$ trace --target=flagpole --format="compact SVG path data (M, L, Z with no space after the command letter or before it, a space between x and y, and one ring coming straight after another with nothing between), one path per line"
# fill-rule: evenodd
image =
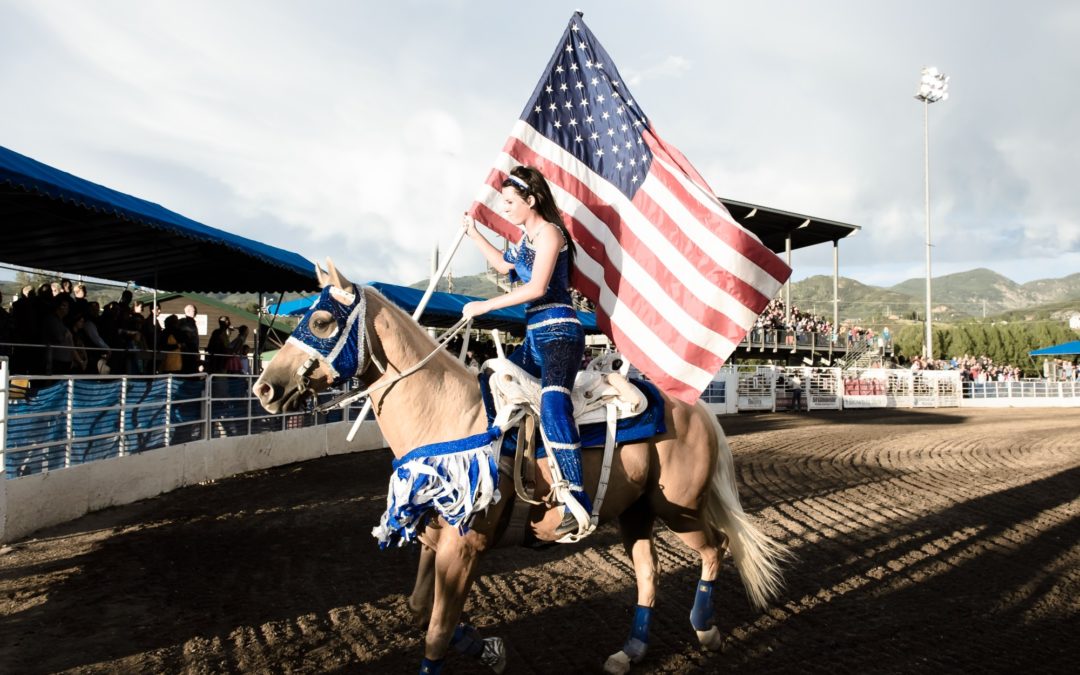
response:
M431 278L427 289L412 315L413 320L419 320L439 282L444 275L468 230L462 227L453 243L445 260ZM346 437L346 442L351 442L355 436L360 426L366 417L372 406L370 396L365 402L358 416Z

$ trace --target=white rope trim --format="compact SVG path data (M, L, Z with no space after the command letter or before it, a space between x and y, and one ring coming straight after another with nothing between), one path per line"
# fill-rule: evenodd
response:
M546 393L553 392L562 393L567 395L571 395L571 392L568 388L556 385L544 387L541 390L541 396Z
M573 309L572 305L564 303L547 303L539 306L531 307L526 309L526 314L531 314L554 308L564 308Z
M564 318L558 318L550 319L534 323L529 323L527 327L529 329L533 329L555 324L570 323L581 325L579 319L570 317L566 317Z

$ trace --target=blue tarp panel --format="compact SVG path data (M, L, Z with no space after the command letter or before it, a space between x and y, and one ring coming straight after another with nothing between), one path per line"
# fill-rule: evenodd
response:
M434 291L420 320L421 324L426 326L445 327L452 326L460 317L465 303L484 298ZM497 328L519 334L525 331L525 313L523 307L519 306L497 310L476 318L473 325L478 328ZM424 291L419 289L380 282L371 282L370 285L411 315L423 297ZM302 315L311 305L314 298L310 296L268 307L269 314ZM578 316L587 332L598 332L595 314L579 311Z
M159 205L85 180L0 146L0 223L4 232L0 261L31 267L73 273L181 292L253 292L304 291L318 288L313 263L298 254L206 226Z
M121 391L125 381L73 380L71 393L70 456L67 445L69 435L66 411L69 397L68 383L63 381L41 388L23 392L21 397L10 400L7 441L9 449L4 455L6 476L10 478L116 456L120 450L120 410L94 410L94 408L119 407L122 393L125 402L124 435L128 454L165 446L165 430L151 428L165 425L165 414L169 409L174 443L200 436L203 430L184 423L202 420L201 399L205 384L204 379L176 379L172 381L171 397L166 379L134 379L126 381L126 392ZM47 446L31 449L19 448L48 442Z
M1029 352L1030 356L1057 356L1080 355L1080 341L1069 342L1043 348Z

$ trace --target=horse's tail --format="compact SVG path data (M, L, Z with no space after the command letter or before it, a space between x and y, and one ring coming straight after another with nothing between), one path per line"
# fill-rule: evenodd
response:
M726 535L729 548L751 603L758 609L764 609L769 601L777 597L783 586L783 580L780 562L793 556L790 550L783 544L772 539L757 528L742 509L736 485L732 453L722 429L714 414L699 403L713 424L717 441L717 456L716 467L706 494L703 512L704 524Z

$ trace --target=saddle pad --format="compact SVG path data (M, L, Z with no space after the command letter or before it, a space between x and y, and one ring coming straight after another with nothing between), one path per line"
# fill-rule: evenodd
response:
M643 394L647 402L647 409L639 415L619 420L616 426L616 442L620 444L638 441L666 432L664 400L654 384L645 380L631 379L629 381ZM583 449L603 447L606 434L606 423L583 424L579 429ZM489 424L494 420L495 414L494 402L486 377L482 375L478 378L484 402ZM515 454L517 443L517 428L513 428L504 433L501 454L511 456ZM538 438L536 455L538 459L546 456L546 452Z

